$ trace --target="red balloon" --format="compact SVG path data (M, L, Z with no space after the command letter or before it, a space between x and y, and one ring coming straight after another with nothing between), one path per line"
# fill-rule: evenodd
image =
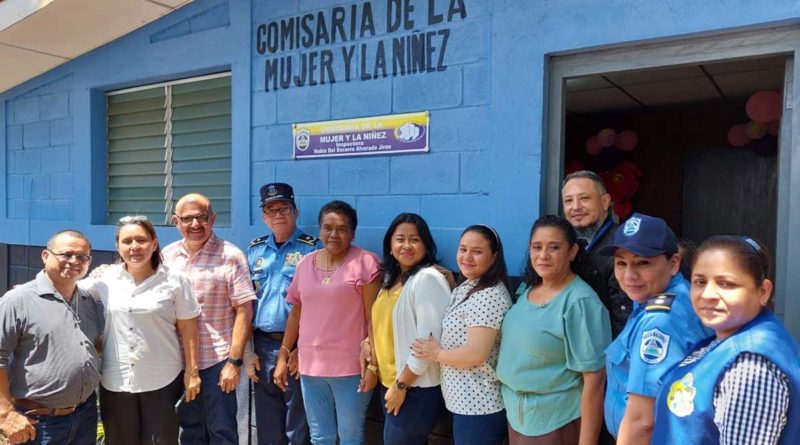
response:
M767 133L771 135L776 136L779 134L780 126L780 119L774 119L766 124L766 129Z
M771 121L777 118L781 115L782 99L782 94L776 91L762 90L751 95L746 104L746 113L753 121L764 123Z
M601 153L603 148L600 144L596 135L588 138L585 144L585 148L587 152L591 155L596 156Z
M620 150L625 151L631 151L635 149L638 145L639 141L638 136L634 131L629 130L625 130L616 135L615 144Z
M749 143L750 139L746 133L746 128L745 124L738 124L731 127L730 128L727 133L727 140L729 144L735 147L743 147Z

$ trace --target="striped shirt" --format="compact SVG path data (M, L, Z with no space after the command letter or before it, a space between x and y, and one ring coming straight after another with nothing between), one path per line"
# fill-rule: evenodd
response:
M772 361L759 354L743 352L726 369L714 392L714 404L715 410L714 421L720 431L720 445L777 444L787 421L790 394L788 378ZM707 346L696 351L683 360L682 366L699 360L717 345L719 341L715 340Z
M181 270L190 281L193 293L201 307L202 311L199 320L199 338L198 369L206 369L226 359L229 355L235 317L235 307L256 299L249 273L249 269L245 255L234 245L217 237L213 233L201 250L191 256L184 247L182 240L174 242L164 248L162 252L165 264L174 269Z

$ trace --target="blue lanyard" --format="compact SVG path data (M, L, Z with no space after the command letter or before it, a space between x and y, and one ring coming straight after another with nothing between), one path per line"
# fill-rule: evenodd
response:
M598 240L602 238L606 231L612 226L613 222L612 218L608 217L604 223L588 244L586 248L587 253L591 250Z

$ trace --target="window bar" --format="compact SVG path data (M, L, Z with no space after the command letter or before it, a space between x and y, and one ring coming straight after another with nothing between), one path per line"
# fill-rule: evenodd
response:
M172 173L173 167L173 129L172 116L173 112L172 103L172 85L166 85L165 88L165 161L165 207L164 224L169 226L171 215L173 212L173 177Z

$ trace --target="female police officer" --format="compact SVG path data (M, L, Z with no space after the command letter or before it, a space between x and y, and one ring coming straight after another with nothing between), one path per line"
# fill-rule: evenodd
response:
M634 443L649 444L653 426L654 401L659 389L659 380L670 368L681 360L695 343L713 334L699 320L692 309L687 280L679 273L680 261L676 237L663 219L635 213L615 231L613 244L602 247L598 254L614 257L615 275L622 289L634 303L634 308L623 330L606 350L606 366L608 378L604 407L606 424L610 433L616 437L621 445Z

